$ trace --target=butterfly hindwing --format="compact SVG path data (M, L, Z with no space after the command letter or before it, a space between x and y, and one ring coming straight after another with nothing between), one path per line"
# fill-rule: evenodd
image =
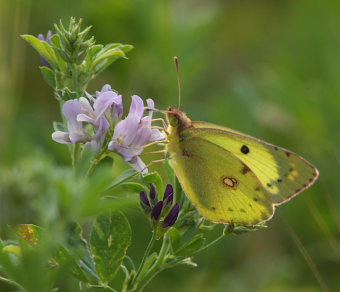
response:
M228 223L236 223L244 225L253 225L269 219L274 212L272 204L268 193L254 173L237 157L226 149L218 145L200 137L195 136L183 140L175 147L171 149L170 155L170 164L173 168L187 196L203 216L210 221Z
M290 199L305 189L313 183L318 176L318 172L316 168L297 154L242 133L228 128L204 122L193 122L192 127L184 130L181 134L183 140L187 139L189 140L195 137L208 141L230 152L244 163L255 175L269 194L272 203L278 205Z

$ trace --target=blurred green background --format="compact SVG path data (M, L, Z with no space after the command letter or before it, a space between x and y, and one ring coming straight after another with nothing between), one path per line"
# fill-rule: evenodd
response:
M0 0L0 159L2 175L10 177L8 169L39 152L53 157L56 163L61 165L69 163L66 147L51 141L52 122L60 119L58 105L51 90L42 79L38 67L40 63L38 55L18 36L25 33L36 34L47 32L60 18L67 21L70 16L83 17L86 25L93 25L92 32L99 43L118 42L134 45L135 49L128 54L129 60L119 60L89 86L90 93L109 83L124 96L127 106L132 94L154 99L157 107L161 109L178 104L176 73L173 64L173 55L179 56L182 85L182 97L181 108L194 120L204 120L228 126L297 152L317 166L321 176L314 186L287 204L279 207L267 230L239 236L231 236L215 247L195 257L198 268L183 267L161 273L145 290L150 292L185 291L209 292L278 291L340 291L340 195L340 150L339 120L340 110L340 2L315 0L234 0L157 0L78 0ZM31 223L29 212L31 199L23 189L12 187L10 193L2 192L0 197L1 225L15 222ZM133 228L132 255L139 257L147 242L145 231L150 229L137 212L128 215ZM62 291L77 291L77 285L65 285ZM9 291L7 286L0 286L1 291Z

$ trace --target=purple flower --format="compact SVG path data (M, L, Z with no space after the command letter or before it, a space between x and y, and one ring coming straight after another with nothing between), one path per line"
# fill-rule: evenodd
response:
M151 210L151 205L147 196L145 192L143 191L141 191L140 194L140 203L143 209L148 212Z
M135 169L142 172L144 174L148 172L146 166L139 156L143 151L146 144L150 141L157 141L165 138L163 133L156 129L152 129L151 126L153 111L149 111L147 116L143 117L144 109L144 104L142 99L138 95L133 95L129 113L127 117L116 125L112 139L108 146L109 150L118 152L123 158L127 162ZM152 99L148 99L147 102L148 108L154 108L154 103Z
M171 184L167 184L164 194L163 201L164 201L166 205L171 205L173 202L173 188Z
M111 115L115 122L119 122L121 120L123 113L122 95L117 95L115 91L114 92L109 84L107 84L103 86L101 91L96 91L96 95L97 97L106 92L110 92L116 94L116 95L113 99L113 104L112 102L111 108L108 113L110 115Z
M97 152L101 148L105 141L108 130L110 127L110 122L116 122L121 118L123 109L122 100L122 96L113 91L109 85L105 85L99 93L97 91L96 98L87 93L87 98L83 97L65 102L63 109L63 113L67 119L68 125L68 132L57 131L52 134L52 138L57 142L65 144L86 143L85 146L90 148ZM84 122L92 125L95 133L90 135L84 131L83 124ZM89 133L93 132L91 129Z
M161 213L163 206L163 201L159 201L154 207L152 210L151 214L151 218L155 220L156 221L157 221Z
M51 44L52 31L50 30L49 30L46 35L46 39L45 36L43 34L39 34L38 37L39 40L47 42L49 44ZM52 68L50 64L48 62L44 57L40 56L41 61L42 65L42 66L46 66L47 67Z
M118 94L112 90L110 85L104 85L100 93L97 90L96 98L86 92L87 98L81 97L79 101L81 106L81 112L77 118L78 121L90 123L96 127L97 131L92 140L87 146L88 146L97 151L98 151L103 144L105 140L107 132L110 127L110 121L117 121L121 118L123 110L122 100L122 96Z
M179 211L180 209L179 204L176 203L166 218L165 218L162 226L164 227L162 228L167 228L173 226L176 221L178 217Z
M122 96L118 94L112 90L110 85L104 85L101 92L96 91L96 98L86 92L87 98L81 96L80 100L82 107L82 114L78 115L78 120L88 122L99 128L100 120L103 117L110 121L113 119L117 122L121 119L123 111Z
M165 229L174 225L178 217L180 208L178 204L173 205L173 188L171 184L168 184L164 192L164 199L160 201L157 200L157 193L155 188L153 184L150 184L150 191L148 195L143 191L140 192L140 203L143 209L146 214L150 214L153 224L154 229L158 237L166 232Z
M67 144L73 144L83 142L83 143L89 141L89 136L85 133L83 129L82 122L77 120L77 115L81 112L81 108L79 100L75 99L73 100L69 100L64 103L62 111L64 115L67 119L68 132L59 131L55 131L52 135L52 139L58 143Z
M157 201L157 194L154 184L150 184L150 198L153 203Z

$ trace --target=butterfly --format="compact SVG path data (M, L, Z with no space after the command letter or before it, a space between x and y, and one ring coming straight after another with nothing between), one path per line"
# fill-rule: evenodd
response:
M231 223L248 226L267 221L274 215L275 207L288 201L312 185L318 177L318 172L317 168L300 156L290 151L229 128L206 122L195 122L190 120L185 113L177 109L170 108L165 112L168 123L166 150L170 165L173 169L186 195L202 216L207 220L218 223Z

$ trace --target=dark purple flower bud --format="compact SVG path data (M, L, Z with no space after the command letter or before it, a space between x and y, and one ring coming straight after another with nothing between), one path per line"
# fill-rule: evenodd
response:
M164 201L164 202L166 206L171 206L173 202L173 194L169 195Z
M169 196L173 195L173 188L171 184L167 184L164 194L164 196L163 200L166 200Z
M180 209L179 204L176 203L174 207L172 209L169 214L165 219L163 223L163 228L172 227L170 226L174 225L178 217L179 211Z
M152 211L151 214L151 218L157 221L161 213L163 206L163 201L159 201L155 206Z
M156 190L153 184L150 184L150 197L153 202L156 198Z
M43 34L39 34L38 37L38 39L42 41L46 41L49 44L51 44L51 40L50 40L52 36L52 31L49 30L47 34L46 35L46 39L45 36ZM47 67L52 68L50 64L48 62L44 57L40 56L41 61L42 65L43 66Z
M144 191L141 191L140 194L140 200L142 208L146 210L149 209L150 211L151 206L146 194Z

